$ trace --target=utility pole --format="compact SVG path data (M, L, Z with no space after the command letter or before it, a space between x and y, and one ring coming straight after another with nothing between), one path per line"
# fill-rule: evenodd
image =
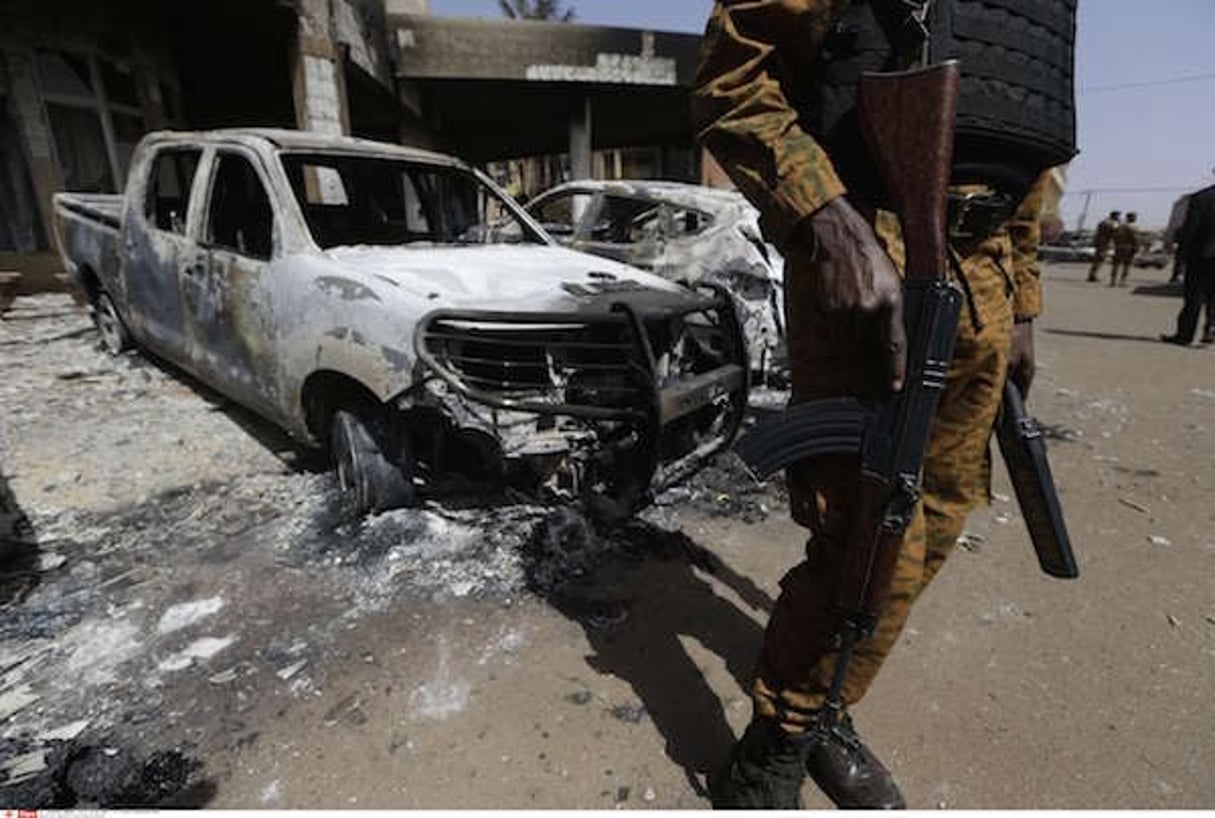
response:
M1094 191L1092 190L1083 191L1085 195L1084 203L1081 211L1079 215L1076 228L1077 232L1081 232L1084 228L1085 223L1088 215Z

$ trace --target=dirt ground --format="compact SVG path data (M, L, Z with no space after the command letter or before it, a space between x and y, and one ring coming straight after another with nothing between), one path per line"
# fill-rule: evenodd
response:
M65 296L22 297L0 323L0 465L38 533L38 546L0 570L0 806L171 802L229 808L704 808L703 779L750 717L743 689L780 576L802 548L778 485L753 486L726 463L662 497L640 519L608 532L566 511L504 504L488 509L440 503L351 525L335 497L331 475L267 426L182 375L135 354L114 360L99 352L87 319ZM992 509L974 514L962 547L917 607L905 635L869 696L854 710L859 728L896 774L910 805L919 808L1215 808L1215 681L1215 350L1159 344L1181 303L1158 271L1136 271L1128 290L1085 284L1081 267L1062 265L1046 269L1048 312L1038 324L1039 374L1030 406L1049 428L1053 464L1081 565L1082 579L1066 583L1040 574L1002 474ZM830 806L808 783L808 805Z

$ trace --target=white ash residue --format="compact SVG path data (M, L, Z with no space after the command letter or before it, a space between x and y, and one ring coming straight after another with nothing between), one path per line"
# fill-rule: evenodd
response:
M598 595L593 578L607 564L635 563L643 554L687 547L672 533L686 510L765 515L773 489L745 482L727 458L683 487L665 493L641 521L599 530L575 511L481 498L447 499L358 521L344 505L323 460L289 443L281 432L171 368L136 352L115 359L99 351L87 315L64 296L18 300L18 309L0 321L0 456L11 486L34 524L38 552L27 588L0 616L0 692L27 691L32 698L0 725L0 736L35 735L86 719L90 731L122 728L156 737L169 722L206 724L206 706L169 712L165 704L222 694L242 703L257 701L271 690L309 696L322 689L340 639L362 618L400 602L425 604L455 598L510 599L535 592L592 627L611 626L627 613L616 600ZM467 704L468 687L441 658L435 678L418 690L410 710L419 718L444 718ZM485 661L525 650L527 634L503 631L481 652Z
M69 653L65 666L68 672L76 675L75 683L96 684L111 680L119 665L139 651L141 646L138 640L139 628L129 621L108 622L100 621L89 621L77 626L65 635L64 643Z
M209 660L238 641L234 635L225 637L204 637L193 642L179 653L159 663L158 669L167 672L179 671L191 667L197 661L204 662Z
M224 599L217 597L201 600L175 605L166 610L162 616L157 626L157 632L162 635L188 628L201 622L219 612L224 606Z
M439 662L437 672L435 677L414 690L410 699L410 717L417 719L439 721L444 720L466 709L471 693L471 686L469 682L454 676L451 667L451 647L444 639L438 644Z

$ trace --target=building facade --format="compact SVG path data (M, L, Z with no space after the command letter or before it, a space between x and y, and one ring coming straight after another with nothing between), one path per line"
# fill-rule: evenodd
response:
M0 269L21 269L12 254L48 253L52 245L51 198L56 191L121 192L134 146L148 130L257 126L297 128L437 148L490 167L522 197L570 177L651 177L696 181L701 172L687 113L700 38L694 35L545 22L447 19L430 16L427 0L106 0L10 0L0 6Z

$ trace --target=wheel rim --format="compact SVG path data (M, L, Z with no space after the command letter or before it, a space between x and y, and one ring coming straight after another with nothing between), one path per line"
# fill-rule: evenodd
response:
M335 457L339 488L344 493L351 494L360 509L366 506L365 488L360 477L358 454L354 445L348 428L345 422L338 421L336 437Z
M111 352L116 354L122 351L122 328L114 307L108 296L103 296L96 312L96 323L104 346Z

